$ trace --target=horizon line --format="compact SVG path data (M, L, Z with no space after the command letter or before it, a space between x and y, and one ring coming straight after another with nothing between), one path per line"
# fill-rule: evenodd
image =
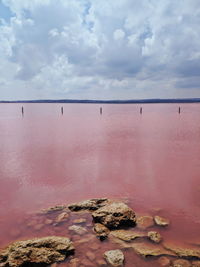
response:
M109 99L105 100L99 99L101 100L93 99L46 99L18 100L0 100L0 103L99 103L104 104L102 103L113 104L122 103L126 104L133 103L196 103L200 102L200 98L153 98L149 99L128 99L124 100L120 99L114 100Z

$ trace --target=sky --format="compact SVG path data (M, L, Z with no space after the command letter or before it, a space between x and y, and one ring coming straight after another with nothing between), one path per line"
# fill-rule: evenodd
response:
M0 100L53 99L128 99L163 98L185 98L200 97L200 0L194 0L105 0L0 0Z

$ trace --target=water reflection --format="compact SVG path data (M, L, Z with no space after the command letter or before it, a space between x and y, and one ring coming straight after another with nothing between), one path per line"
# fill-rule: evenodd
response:
M63 104L63 110L58 104L24 104L22 115L26 111L22 121L19 110L21 106L17 104L1 104L0 109L0 186L0 211L3 217L0 229L0 235L5 237L4 232L15 225L15 216L19 219L19 215L59 203L65 203L92 197L127 197L132 199L133 208L139 211L148 211L154 208L162 208L170 218L174 218L174 228L177 232L177 236L187 238L195 233L200 225L199 198L200 183L199 179L200 169L199 159L200 155L199 142L200 144L199 123L200 104L185 104L181 106L181 115L177 111L179 106L172 104L152 105L145 105L142 110L142 117L140 106L136 105L103 105L101 110L98 105ZM186 232L185 228L191 229L191 225L193 230ZM180 223L184 220L184 224Z

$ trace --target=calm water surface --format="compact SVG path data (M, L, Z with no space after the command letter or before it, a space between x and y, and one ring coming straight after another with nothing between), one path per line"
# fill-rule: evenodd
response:
M0 247L15 239L9 233L19 224L20 220L27 212L31 212L60 203L68 203L93 197L116 197L128 198L133 209L139 214L151 214L159 211L160 215L167 216L171 221L171 230L162 234L169 239L175 236L179 240L190 241L195 239L200 228L200 104L181 104L181 114L178 115L178 104L143 104L143 115L139 114L140 105L131 104L123 105L103 105L103 115L99 113L100 105L96 104L24 104L24 117L21 113L21 104L0 104L0 238ZM61 106L65 107L63 115L61 115Z

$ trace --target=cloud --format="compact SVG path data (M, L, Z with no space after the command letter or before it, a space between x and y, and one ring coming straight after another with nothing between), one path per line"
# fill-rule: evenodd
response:
M50 0L35 0L31 1L23 0L1 0L0 5L0 58L1 62L0 73L0 99L61 98L75 98L116 99L168 97L200 97L200 86L198 77L200 77L200 15L200 8L197 0L184 1L128 0L108 1L88 0L60 0L56 1ZM184 90L191 84L192 90Z

